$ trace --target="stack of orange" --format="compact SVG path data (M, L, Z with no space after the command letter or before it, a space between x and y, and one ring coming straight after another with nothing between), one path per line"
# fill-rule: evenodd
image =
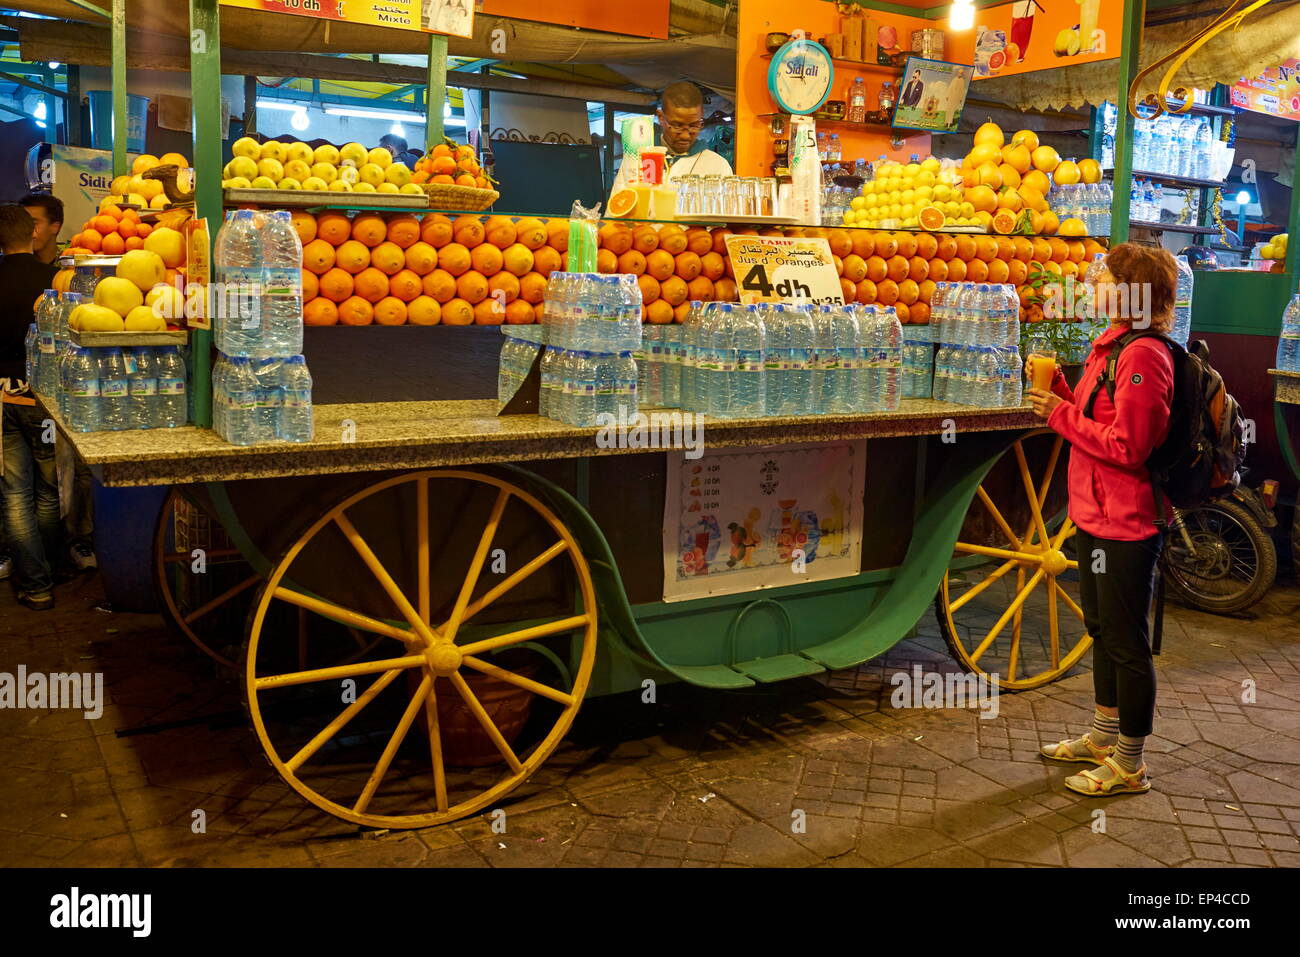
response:
M548 225L535 218L461 216L453 220L443 214L382 216L376 213L359 213L352 219L338 211L314 215L295 211L292 218L303 243L304 319L307 325L431 324L468 325L524 324L539 321L547 276L562 265L562 252L549 245Z
M87 221L80 232L73 236L64 254L73 255L120 255L130 250L143 248L144 240L152 230L152 225L142 221L135 209L124 209L106 199L101 205L99 213Z
M643 318L645 322L660 324L683 321L692 301L736 301L736 287L730 261L726 254L725 238L731 232L723 227L711 230L700 227L683 228L670 223L659 228L646 224L634 227L621 222L607 222L600 228L597 267L600 272L637 275L643 299Z
M903 323L924 324L930 320L929 300L937 282L983 282L1015 285L1022 304L1021 321L1041 321L1042 311L1028 305L1034 290L1027 284L1032 272L1041 270L1063 277L1081 277L1086 263L1105 248L1092 239L1068 240L1061 238L872 231L859 229L831 229L818 231L826 237L835 256L845 300L893 306Z
M473 147L466 145L455 145L444 143L436 146L415 164L415 170L411 181L418 184L428 183L454 185L484 189L489 187L489 183L478 161Z

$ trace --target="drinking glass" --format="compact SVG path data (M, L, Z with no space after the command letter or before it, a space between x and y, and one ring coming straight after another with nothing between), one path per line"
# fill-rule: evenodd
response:
M720 211L721 215L737 215L742 214L741 182L742 177L730 176L723 179L722 188L722 207Z
M698 190L700 177L696 175L684 175L674 179L673 183L677 192L677 215L682 216L690 216L699 214L698 203Z
M760 215L775 217L779 215L779 209L777 185L777 180L773 177L765 177L760 180Z
M740 215L755 216L762 214L761 205L760 179L756 177L743 177L741 185L741 204Z
M1057 352L1046 338L1034 335L1027 340L1028 365L1027 374L1033 388L1049 393L1057 366Z
M699 190L699 212L703 215L721 215L724 211L724 177L720 175L708 175L703 177Z

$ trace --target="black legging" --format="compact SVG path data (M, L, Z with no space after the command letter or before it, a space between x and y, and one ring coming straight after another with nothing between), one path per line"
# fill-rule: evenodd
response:
M1141 541L1118 541L1098 538L1079 528L1077 536L1081 604L1087 628L1093 639L1093 673L1096 704L1119 709L1120 733L1128 737L1144 737L1152 732L1156 692L1156 677L1151 653L1148 616L1154 589L1154 575L1163 540L1159 533ZM1105 571L1093 572L1094 566Z

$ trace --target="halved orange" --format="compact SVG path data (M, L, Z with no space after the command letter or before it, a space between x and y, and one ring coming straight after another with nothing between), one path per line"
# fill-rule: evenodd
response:
M1015 231L1017 222L1017 216L1012 210L1005 208L1000 208L993 216L991 225L994 232L1003 235L1008 235Z
M607 216L619 218L629 216L635 208L637 200L637 193L628 187L615 191L609 200L607 207Z
M923 207L920 211L918 217L918 221L921 228L925 230L930 231L942 229L946 222L946 217L944 213L934 205Z

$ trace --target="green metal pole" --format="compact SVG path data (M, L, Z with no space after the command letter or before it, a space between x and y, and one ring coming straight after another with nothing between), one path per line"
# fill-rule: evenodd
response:
M193 158L196 180L196 217L207 219L210 239L214 240L222 223L223 205L221 178L223 152L222 135L220 34L218 0L189 0L191 51L191 82L193 113ZM192 379L195 425L209 428L212 423L211 358L212 330L193 329L191 333Z
M1288 241L1284 267L1287 278L1287 287L1289 296L1295 294L1300 276L1300 243L1296 242L1297 230L1300 230L1300 183L1295 182L1300 171L1300 144L1297 145L1296 170L1293 170L1288 225Z
M127 128L128 124L126 78L126 0L113 0L112 9L111 32L112 55L111 78L113 119L112 132L113 170L115 177L128 173L127 152Z
M1134 118L1127 109L1129 87L1138 70L1145 12L1145 0L1128 0L1125 4L1119 73L1118 104L1115 143L1115 167L1113 175L1112 220L1110 239L1112 245L1127 241L1129 232L1130 194L1132 174Z
M444 135L443 112L446 100L447 42L447 36L439 34L431 34L427 62L427 75L425 104L426 116L426 149L431 150L435 146L443 142Z

